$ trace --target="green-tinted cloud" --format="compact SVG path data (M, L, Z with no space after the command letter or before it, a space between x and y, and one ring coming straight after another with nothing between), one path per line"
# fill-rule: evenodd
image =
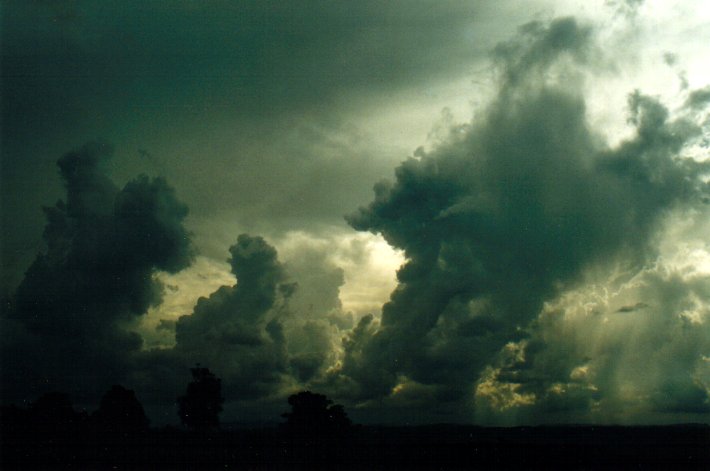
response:
M498 96L479 120L452 130L450 138L430 152L420 152L395 170L396 181L375 185L375 200L347 218L354 228L382 234L390 244L403 250L407 261L398 272L399 285L383 308L382 323L368 334L355 336L349 342L339 380L361 384L361 400L395 395L401 379L441 388L464 406L481 374L507 343L519 341L529 323L537 317L545 303L579 281L583 271L619 261L636 268L655 259L654 238L666 214L674 209L701 206L706 190L703 180L709 166L679 156L681 150L700 130L684 120L670 121L666 108L653 99L634 92L628 101L636 135L609 150L588 126L582 95L574 93L574 83L551 80L551 70L561 74L571 62L584 63L593 44L590 30L571 19L559 19L546 26L535 24L521 29L521 36L495 50L503 60L503 78ZM581 390L548 401L548 408L590 407L589 391ZM533 376L531 380L547 389L555 378ZM530 395L518 397L525 404Z

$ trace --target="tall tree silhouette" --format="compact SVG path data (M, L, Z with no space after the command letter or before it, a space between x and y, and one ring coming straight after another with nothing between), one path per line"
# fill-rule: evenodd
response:
M221 380L206 368L198 366L190 369L194 380L188 384L185 396L178 397L178 414L183 424L193 430L200 432L207 432L219 428L219 414L222 410L224 399L221 394Z
M98 410L92 414L92 419L99 429L106 432L114 434L122 434L127 438L131 435L144 432L148 429L149 421L145 414L144 409L136 397L133 391L125 388L119 385L114 385L102 398Z
M288 401L292 408L292 412L281 414L287 421L285 425L286 429L292 432L309 436L322 435L337 435L348 431L351 426L351 422L344 410L342 405L334 404L325 395L304 391L290 396Z

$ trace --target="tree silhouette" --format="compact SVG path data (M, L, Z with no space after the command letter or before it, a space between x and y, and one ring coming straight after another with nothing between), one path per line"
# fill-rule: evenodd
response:
M98 410L92 414L92 419L99 429L106 432L116 434L122 434L127 438L131 435L144 432L148 429L149 421L145 414L143 407L135 396L134 391L126 389L119 385L114 385L102 398Z
M281 414L286 420L285 428L290 431L308 436L329 435L339 435L348 431L351 426L351 422L344 410L342 405L335 404L324 395L306 391L289 396L288 401L292 408L292 412Z
M188 384L185 396L178 397L178 414L183 424L195 431L204 433L219 428L219 414L222 410L224 399L221 394L221 380L206 368L198 366L190 369L194 380Z

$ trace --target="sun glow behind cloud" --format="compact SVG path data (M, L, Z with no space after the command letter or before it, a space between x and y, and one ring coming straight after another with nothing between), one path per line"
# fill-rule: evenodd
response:
M137 328L145 340L143 347L147 349L172 347L175 343L174 332L174 324L180 316L187 314L192 311L198 298L207 296L221 286L234 284L236 281L226 261L221 263L199 255L188 269L175 274L161 272L156 276L164 286L163 302L158 306L151 308L145 316L141 318Z
M315 244L327 254L330 262L344 270L344 283L340 290L340 295L343 311L354 313L358 318L366 314L379 315L382 306L396 285L395 272L402 264L404 260L402 253L388 245L380 236L364 233L356 233L336 234L328 238L312 237L304 232L287 234L286 241L283 245L284 259L288 261L289 254L298 251L301 244Z
M343 312L358 319L367 314L379 315L382 306L396 285L395 273L404 261L402 253L389 246L380 236L364 233L336 233L329 235L309 234L302 231L288 233L278 241L279 255L287 264L305 250L314 250L326 254L326 262L344 271L344 281L338 292ZM145 340L144 348L174 346L174 335L170 325L180 317L190 312L198 298L207 296L221 286L235 284L237 281L226 263L199 256L191 267L176 274L160 273L157 278L165 285L163 301L159 306L150 309L146 316L141 319L138 328Z

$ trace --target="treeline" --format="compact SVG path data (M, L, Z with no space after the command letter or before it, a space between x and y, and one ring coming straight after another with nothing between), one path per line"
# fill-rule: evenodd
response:
M0 464L2 469L71 468L109 467L114 469L139 468L155 469L159 467L200 469L223 463L268 461L270 456L284 463L330 461L341 455L347 441L352 436L353 426L342 405L333 404L325 395L303 391L288 397L290 411L282 414L284 420L278 429L243 431L224 431L220 429L219 415L224 401L221 391L221 381L209 369L198 366L191 370L193 379L187 386L185 394L176 398L176 411L184 428L169 426L151 430L149 419L134 392L116 384L102 396L97 409L91 413L75 409L69 396L59 392L46 393L24 408L13 405L0 407ZM320 449L323 442L329 445Z
M0 423L2 427L0 469L340 469L494 469L520 467L528 469L614 469L634 467L657 467L679 469L706 469L710 462L710 425L688 425L645 427L585 426L493 428L471 426L439 425L411 427L365 427L353 426L344 409L323 395L305 390L288 397L289 412L283 413L280 427L245 430L220 430L219 418L223 402L220 380L207 369L199 367L192 369L193 380L188 384L185 394L176 399L176 411L184 427L151 428L142 406L133 391L117 385L105 393L96 410L91 413L75 410L68 396L60 393L45 394L25 408L4 405L0 412Z

